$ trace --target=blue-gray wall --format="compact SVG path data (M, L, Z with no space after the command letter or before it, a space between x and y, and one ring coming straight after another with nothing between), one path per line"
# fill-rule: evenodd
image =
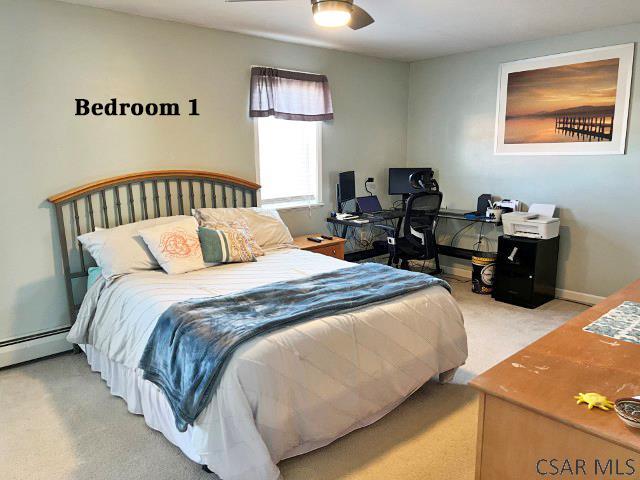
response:
M640 276L640 147L639 90L633 87L626 155L594 156L494 156L494 141L498 72L500 63L557 53L640 41L640 24L626 26L500 47L428 60L411 64L407 159L409 165L426 165L435 167L448 206L474 209L477 195L484 193L519 199L527 203L552 203L558 206L563 227L558 281L560 288L595 295L607 295ZM635 61L634 84L640 79L640 62ZM468 247L477 239L474 235L461 240ZM459 225L450 225L451 232ZM456 265L450 258L446 263Z

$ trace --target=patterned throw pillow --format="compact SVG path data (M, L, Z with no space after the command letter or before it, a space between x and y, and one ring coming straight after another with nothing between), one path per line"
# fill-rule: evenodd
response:
M162 268L169 274L178 274L200 269L207 267L204 261L199 239L197 221L191 216L183 220L139 231L139 233Z
M205 226L210 223L220 221L234 221L241 218L247 225L251 236L260 248L265 249L271 249L285 247L290 247L293 243L293 239L287 227L282 220L277 210L263 207L252 207L248 208L205 208L193 209L193 214L196 218L201 226Z
M264 255L264 251L258 244L255 238L252 234L246 221L242 217L234 220L217 220L202 222L199 224L203 227L214 230L222 230L227 232L232 231L236 231L246 236L247 240L249 243L251 251L255 257Z
M228 229L216 230L204 227L199 227L198 232L203 255L204 261L208 263L254 262L256 260L247 236L241 232L237 230Z

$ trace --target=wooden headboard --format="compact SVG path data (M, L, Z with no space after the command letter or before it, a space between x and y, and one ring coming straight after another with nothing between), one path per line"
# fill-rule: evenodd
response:
M87 276L92 260L84 251L77 237L85 233L93 231L98 227L109 228L146 219L185 214L189 215L192 208L248 207L257 206L257 191L261 186L250 181L219 173L191 170L166 170L133 173L98 181L51 196L47 200L54 205L71 323L73 324L86 289L86 282L77 281Z

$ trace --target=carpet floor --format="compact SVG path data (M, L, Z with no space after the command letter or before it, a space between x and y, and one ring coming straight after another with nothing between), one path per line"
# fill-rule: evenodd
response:
M495 301L488 296L472 293L470 280L461 279L457 277L445 276L453 288L453 293L463 313L468 337L469 356L466 364L459 369L453 383L465 384L473 378L560 326L565 322L588 308L584 305L556 299L535 309L528 309Z
M472 480L474 472L477 413L477 394L465 384L475 376L538 338L586 308L580 305L556 300L533 311L495 302L489 298L470 293L470 283L451 278L454 294L463 311L469 339L469 360L459 371L452 385L440 385L430 382L399 407L374 425L357 431L319 450L281 462L280 467L285 480L320 480L429 479ZM208 479L214 478L185 457L160 434L148 428L142 417L128 413L122 400L111 396L98 374L90 371L83 355L63 355L40 361L0 370L0 478L5 479Z

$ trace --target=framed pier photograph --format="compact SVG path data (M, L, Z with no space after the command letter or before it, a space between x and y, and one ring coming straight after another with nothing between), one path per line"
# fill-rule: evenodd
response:
M498 87L495 154L553 155L624 154L633 63L634 43L586 50L517 61L501 64Z

